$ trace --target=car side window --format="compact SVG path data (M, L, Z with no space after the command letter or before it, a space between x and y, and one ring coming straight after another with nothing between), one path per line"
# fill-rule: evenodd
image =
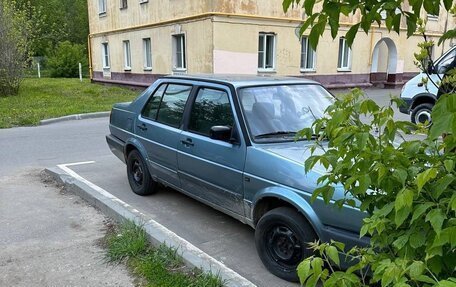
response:
M193 86L174 84L169 84L164 93L158 112L157 121L161 123L169 125L175 127L179 127L181 121L185 106L187 100L189 96Z
M192 107L188 129L196 133L209 136L211 127L214 126L233 126L233 116L229 100L228 95L225 91L207 88L201 88L198 92L194 103Z
M150 98L142 112L142 116L149 119L155 120L156 118L161 99L162 99L163 93L165 90L167 85L166 84L162 84L154 93Z

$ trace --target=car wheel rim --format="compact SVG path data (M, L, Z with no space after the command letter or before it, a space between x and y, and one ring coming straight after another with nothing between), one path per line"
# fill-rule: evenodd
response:
M143 179L143 171L141 165L138 160L135 160L132 165L132 176L135 183L135 184L139 186L142 185Z
M282 225L277 225L272 228L268 231L266 236L267 240L267 249L270 256L274 261L284 268L288 270L295 270L297 264L299 264L302 259L303 251L302 245L300 241L292 230L286 226Z
M418 112L416 116L415 117L415 122L418 123L423 123L423 124L427 121L429 124L431 121L431 115L429 111L425 110Z

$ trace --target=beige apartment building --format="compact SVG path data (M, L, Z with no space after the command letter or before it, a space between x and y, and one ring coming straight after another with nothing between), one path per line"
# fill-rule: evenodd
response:
M383 27L374 27L367 35L360 30L352 47L347 46L344 36L353 23L359 22L359 15L341 16L341 28L336 39L332 40L329 30L323 35L315 52L310 46L305 32L302 37L298 35L299 25L305 16L302 10L296 8L284 14L280 0L88 0L90 29L89 41L91 77L93 81L144 86L148 86L158 77L169 74L196 74L201 73L274 75L304 77L316 80L329 87L369 86L373 84L399 85L419 72L414 63L414 54L423 36L415 35L407 39L404 19L400 37L394 32L390 33ZM454 27L455 21L442 9L440 16L422 14L428 19L427 32L431 39L437 40L446 29ZM444 45L434 47L434 56L439 56L453 44L448 40Z

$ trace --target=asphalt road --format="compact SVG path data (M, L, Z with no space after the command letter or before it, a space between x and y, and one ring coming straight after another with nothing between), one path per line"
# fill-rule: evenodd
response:
M112 154L106 145L105 136L108 132L108 118L62 122L44 126L17 128L0 130L0 172L2 176L13 175L25 168L39 168L52 167L58 164L89 161L95 161L95 163L71 167L75 171L88 180L101 187L142 212L148 214L165 226L226 265L259 286L295 286L272 275L264 268L257 255L254 244L254 233L251 228L213 209L170 189L162 190L157 194L146 197L139 197L131 192L127 182L125 165ZM373 89L368 91L368 95L380 104L387 104L389 101L388 92L399 94L399 90L387 90ZM408 120L409 116L397 113L397 119Z

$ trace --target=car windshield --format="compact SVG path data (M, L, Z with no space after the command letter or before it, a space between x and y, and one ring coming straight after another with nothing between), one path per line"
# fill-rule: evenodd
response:
M251 87L241 88L239 91L239 97L251 137L255 140L267 141L280 139L285 140L293 140L297 132L304 128L311 126L315 119L323 117L325 109L334 102L333 96L325 89L321 86L316 84L295 84L293 85L283 85Z

